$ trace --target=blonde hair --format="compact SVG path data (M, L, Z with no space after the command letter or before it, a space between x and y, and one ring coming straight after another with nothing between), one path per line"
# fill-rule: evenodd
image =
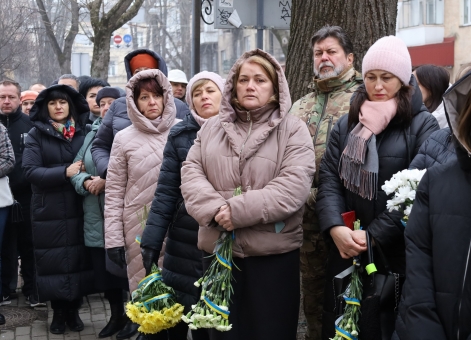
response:
M471 150L471 92L469 92L467 98L466 103L463 109L460 113L458 127L458 131L461 141L468 150L467 151Z
M243 63L239 64L234 75L232 79L233 82L233 86L231 94L231 104L235 106L240 109L244 109L240 104L237 98L237 85L238 79L240 75L240 71L243 64L248 63L259 65L264 71L267 76L273 84L274 95L268 100L267 104L274 103L279 104L279 90L278 75L275 68L273 64L269 62L266 58L258 55L253 55L246 59Z
M198 80L193 84L191 90L190 88L191 93L191 97L193 97L193 92L207 84L207 83L212 80L208 79L204 78L205 79L200 79Z

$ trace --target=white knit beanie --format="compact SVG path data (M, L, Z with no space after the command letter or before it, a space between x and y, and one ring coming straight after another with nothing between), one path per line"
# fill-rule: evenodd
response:
M374 70L383 70L391 73L400 79L403 84L409 85L412 72L412 66L410 54L404 42L400 39L394 36L386 36L376 41L369 49L363 59L362 66L362 77L364 79L367 72Z

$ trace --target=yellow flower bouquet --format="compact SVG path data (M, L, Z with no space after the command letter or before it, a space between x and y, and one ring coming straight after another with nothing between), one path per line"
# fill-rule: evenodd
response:
M142 279L139 283L138 288L132 294L132 301L126 305L126 313L131 321L140 325L137 331L147 334L154 334L166 329L174 327L182 318L184 307L174 301L174 292L172 288L163 283L161 273L158 267L154 264L152 267L151 274Z

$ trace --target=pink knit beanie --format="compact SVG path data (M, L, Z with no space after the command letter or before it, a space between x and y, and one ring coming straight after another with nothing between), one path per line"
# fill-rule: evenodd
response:
M213 82L217 85L222 95L224 89L224 85L225 83L224 79L214 72L203 71L193 76L189 81L187 86L186 97L185 96L186 101L190 108L191 109L193 109L192 104L192 88L193 86L198 80L205 79L211 80Z
M394 36L386 36L376 41L369 49L363 59L362 66L362 76L364 80L366 73L372 70L383 70L391 73L400 79L402 83L407 85L409 84L412 72L412 67L411 58L406 45L402 40Z

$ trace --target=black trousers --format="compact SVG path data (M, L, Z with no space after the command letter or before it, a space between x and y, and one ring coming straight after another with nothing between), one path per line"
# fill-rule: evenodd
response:
M17 270L18 259L17 256L19 254L21 258L21 269L24 285L22 290L24 295L27 296L34 294L38 299L35 281L34 248L33 248L31 219L30 212L30 202L31 196L23 197L16 195L15 198L20 202L23 218L23 222L12 223L10 218L8 219L4 234L1 254L2 262L1 274L2 278L2 292L5 297L11 292L9 286L15 274L18 275Z
M82 298L70 301L60 300L51 300L51 306L53 310L57 310L61 309L66 311L71 310L78 310L80 307L82 299L80 299Z
M240 270L233 268L233 277L232 286L234 290L230 307L229 323L233 325L229 332L222 332L212 329L210 331L210 340L260 340L264 339L277 340L296 340L300 300L300 256L299 249L283 254L265 256L247 257L243 259L235 258L234 262ZM205 271L210 265L212 258L208 258L206 253L202 263Z

